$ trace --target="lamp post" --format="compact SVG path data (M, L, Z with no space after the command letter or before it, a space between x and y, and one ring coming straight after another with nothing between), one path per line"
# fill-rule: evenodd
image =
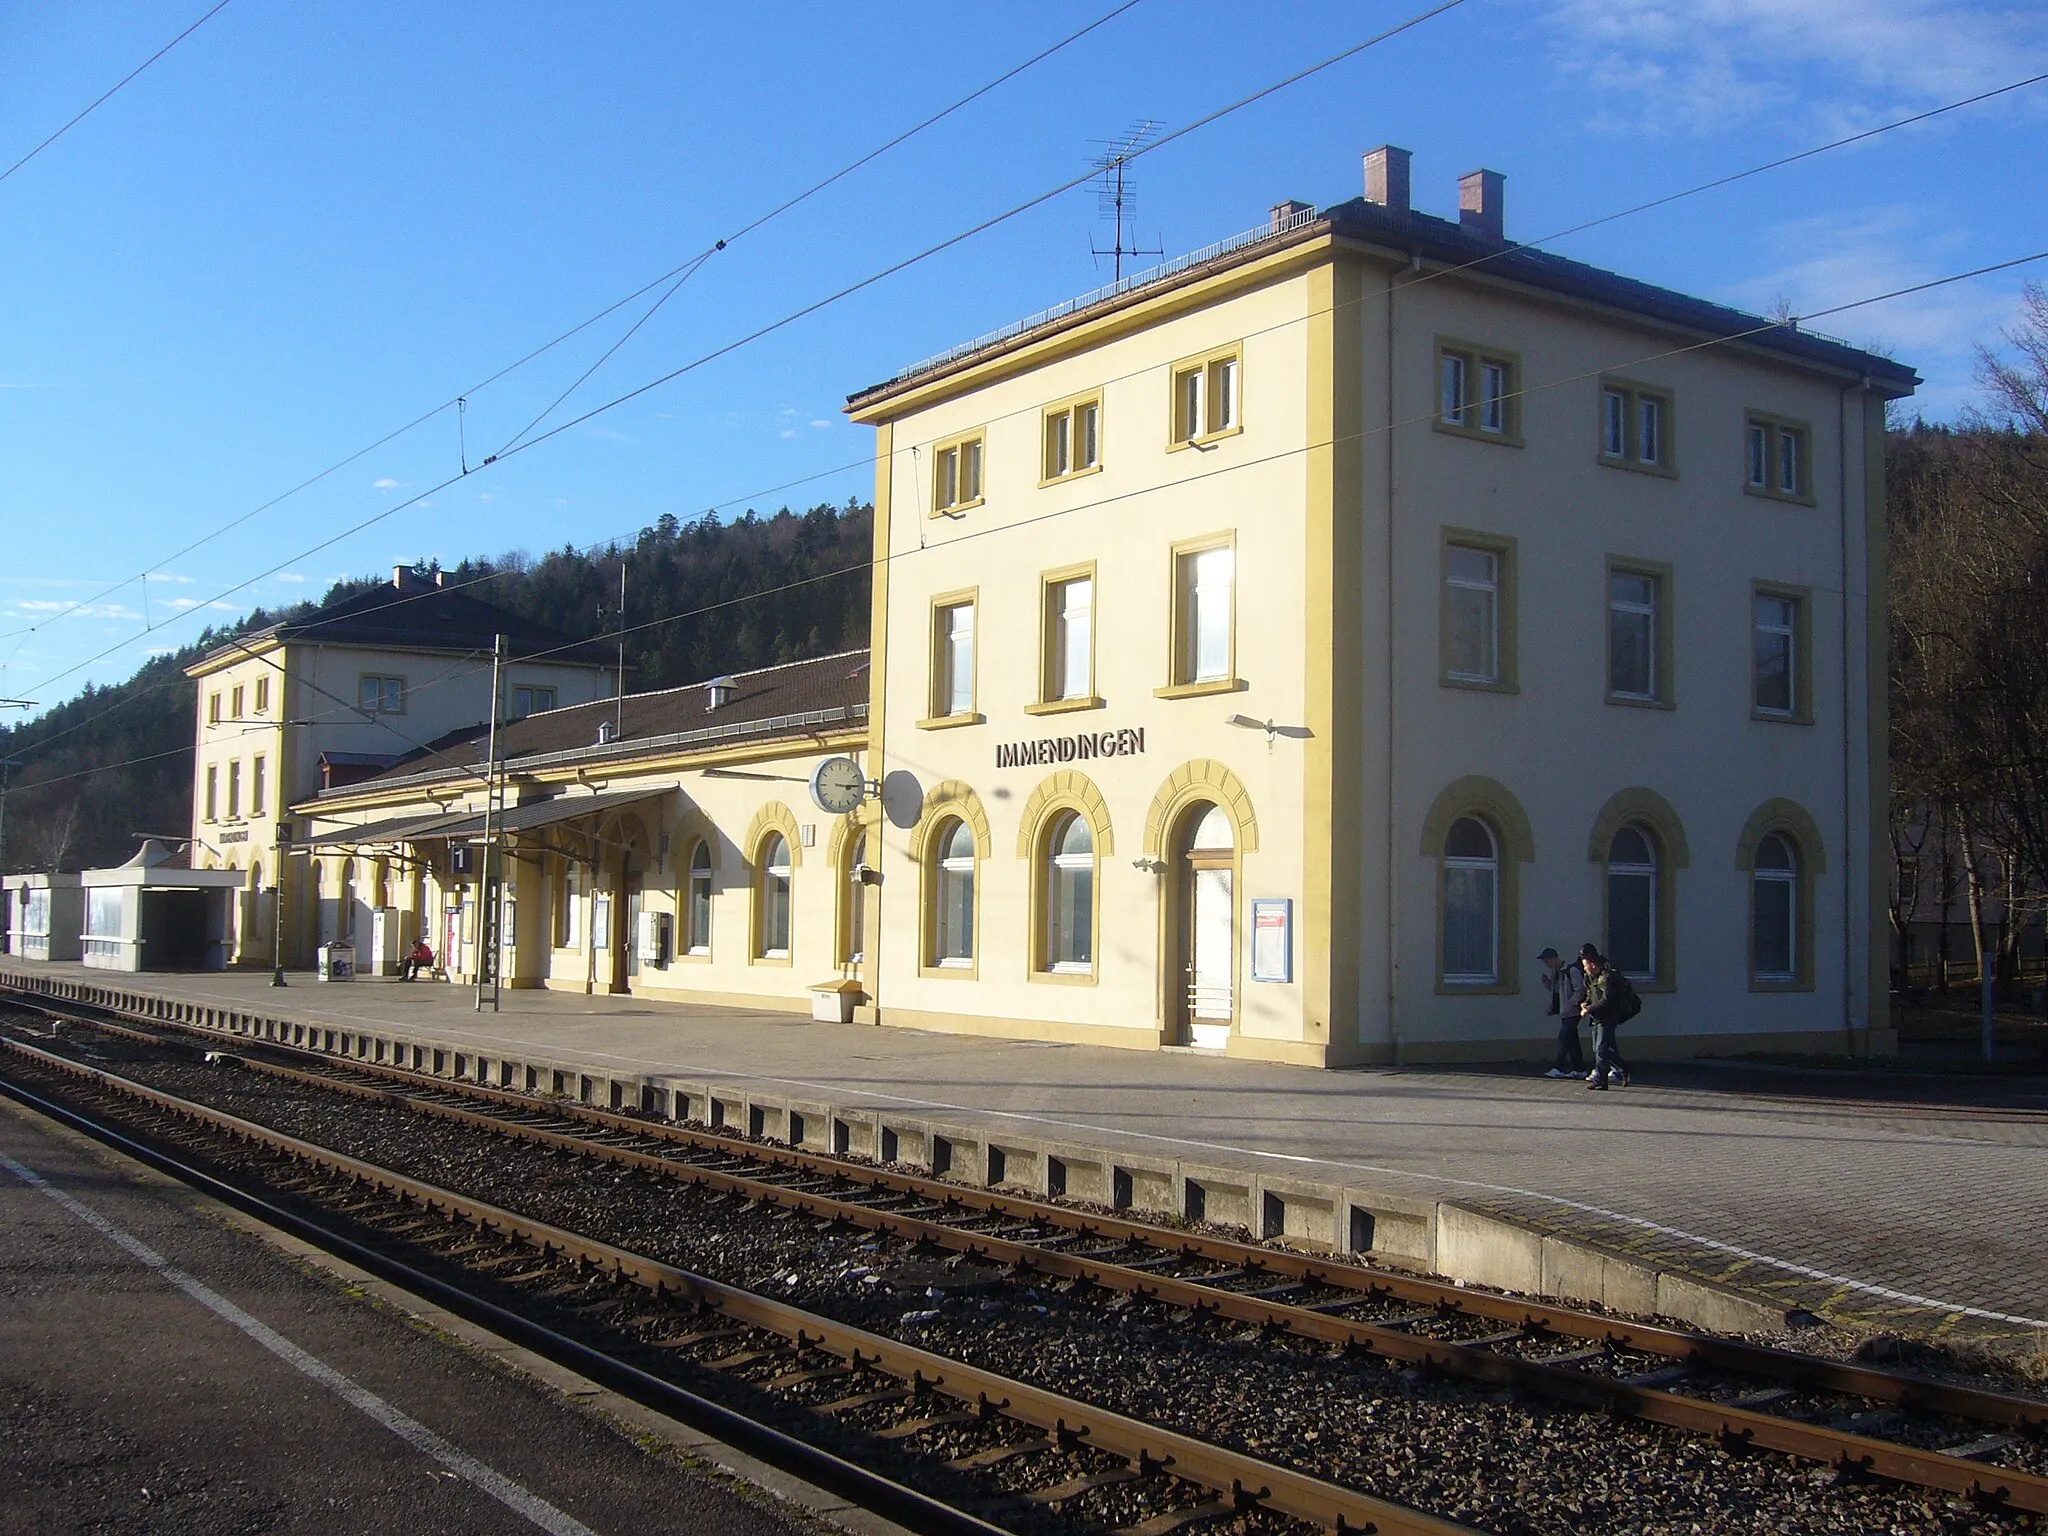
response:
M312 720L280 720L280 749L278 755L277 792L280 797L279 814L273 818L275 833L273 845L273 974L269 985L274 988L287 987L283 959L284 915L284 875L288 842L282 800L288 789L282 731L289 728L311 726Z

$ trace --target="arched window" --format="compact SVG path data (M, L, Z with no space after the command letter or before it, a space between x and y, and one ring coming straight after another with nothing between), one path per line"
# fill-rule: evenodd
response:
M684 950L687 954L703 956L710 953L712 897L712 865L711 852L707 842L699 838L692 850L688 866L684 921Z
M954 818L941 825L934 840L935 856L932 925L932 964L947 968L970 968L974 959L974 892L976 852L972 833L964 821Z
M1463 817L1453 822L1446 835L1442 860L1442 978L1449 985L1493 985L1498 979L1499 852L1491 828L1475 817Z
M352 942L354 937L356 896L355 883L356 866L353 859L347 859L341 866L341 884L336 932L337 939L344 943Z
M1608 917L1607 950L1609 961L1633 980L1652 981L1658 974L1658 856L1654 837L1642 826L1626 825L1615 833L1608 850Z
M841 900L844 904L840 961L845 964L860 963L865 957L865 884L862 876L866 864L867 834L861 830L848 840L842 872Z
M1789 838L1775 832L1759 840L1752 860L1752 976L1756 981L1791 982L1798 980L1799 884L1798 855Z
M1043 955L1046 969L1058 973L1087 973L1093 970L1095 855L1093 835L1086 821L1076 811L1061 815L1048 832L1044 846L1047 865L1042 875L1046 901Z
M788 842L781 833L771 833L762 844L757 864L757 953L763 958L787 960L790 955L790 908L792 867Z

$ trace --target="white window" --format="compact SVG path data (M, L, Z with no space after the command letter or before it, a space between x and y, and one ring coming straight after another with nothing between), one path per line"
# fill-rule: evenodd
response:
M1049 698L1057 701L1087 698L1093 693L1093 578L1081 577L1050 584L1048 598L1051 646L1048 669Z
M935 664L933 714L943 717L967 714L973 712L975 695L975 606L971 601L940 606L935 613Z
M1620 466L1671 472L1670 424L1673 398L1666 390L1622 380L1603 381L1601 390L1600 455L1603 461Z
M1468 423L1467 404L1467 360L1463 355L1446 352L1440 358L1440 420L1449 425L1462 426Z
M1658 882L1656 845L1646 829L1626 825L1613 836L1608 853L1608 920L1607 953L1609 961L1633 980L1655 980L1657 963L1656 949Z
M404 694L404 683L401 677L365 674L359 678L359 711L370 714L397 714L403 712Z
M790 954L790 916L792 867L788 843L780 833L773 833L762 844L758 862L757 889L757 954L764 958L787 959Z
M974 890L976 857L973 836L963 821L954 818L939 829L935 840L936 854L933 884L932 964L945 968L967 968L974 963Z
M1628 415L1628 394L1624 391L1610 388L1603 391L1602 453L1608 457L1619 459L1625 457L1628 441L1627 419Z
M556 707L556 689L552 687L520 685L513 690L512 719L522 719L534 714L551 710Z
M584 889L582 865L572 860L564 863L558 902L555 913L555 943L557 947L570 949L581 948L581 917Z
M242 686L238 685L231 690L229 719L239 722L245 718L244 711L245 690Z
M217 765L210 765L206 768L204 803L204 821L211 822L218 820L218 781L219 775Z
M1787 838L1774 833L1762 839L1754 854L1752 888L1752 976L1756 981L1789 982L1796 980L1799 885L1797 855Z
M1488 361L1482 363L1480 369L1479 426L1482 431L1496 434L1505 432L1507 417L1508 371L1504 364Z
M857 964L865 959L865 883L863 877L867 854L867 836L864 831L855 834L848 848L843 869L841 899L846 903L842 928L842 964Z
M1751 412L1745 422L1747 486L1753 492L1786 499L1805 500L1812 496L1812 487L1809 433L1805 425Z
M268 712L270 681L268 676L258 677L255 687L255 713L260 716Z
M1610 575L1609 624L1609 693L1627 699L1652 700L1658 698L1657 654L1658 580L1652 575L1615 569Z
M1519 425L1516 405L1517 367L1511 355L1483 351L1463 343L1443 343L1438 350L1438 426L1508 441L1514 440Z
M1445 601L1447 608L1445 673L1458 681L1496 683L1500 681L1499 642L1500 555L1491 550L1454 544L1447 549Z
M1769 451L1769 428L1760 423L1751 422L1747 429L1748 482L1752 487L1763 488L1767 486L1770 460Z
M1091 829L1078 813L1068 812L1053 826L1046 841L1047 866L1043 872L1046 905L1043 953L1047 969L1056 973L1088 973L1093 969L1093 912L1095 863Z
M242 781L241 764L239 760L230 761L228 772L227 810L229 820L239 819L241 815L241 791Z
M1754 599L1754 707L1759 713L1784 716L1794 715L1797 700L1796 641L1799 614L1797 601L1790 597L1758 593Z
M1484 822L1470 816L1455 821L1446 835L1442 861L1442 979L1448 985L1492 985L1498 980L1498 858L1494 836Z
M695 843L689 863L685 901L684 946L685 952L692 955L708 955L710 950L712 903L712 867L711 852L707 843L700 839Z
M1228 351L1177 364L1172 371L1172 441L1176 444L1196 442L1230 432L1239 426L1241 410L1240 392L1241 358L1235 347Z
M222 714L222 705L221 694L214 693L209 696L208 707L208 725L217 725L221 722Z
M1664 402L1655 396L1643 395L1637 399L1636 458L1646 465L1660 465L1664 458Z
M982 498L983 464L983 437L976 435L937 447L934 458L933 512L944 512L978 503Z
M251 787L250 815L260 817L267 814L266 757L259 755L253 759Z
M1233 675L1232 642L1234 566L1234 549L1228 545L1181 553L1177 558L1178 607L1177 684L1227 680Z
M1043 479L1052 480L1094 469L1099 464L1099 433L1100 399L1090 399L1056 407L1046 412Z

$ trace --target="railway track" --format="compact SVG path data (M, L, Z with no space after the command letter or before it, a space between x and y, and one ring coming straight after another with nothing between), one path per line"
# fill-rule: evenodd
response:
M1067 1285L1094 1287L1257 1330L1267 1338L1331 1344L1431 1373L1707 1436L1722 1447L1779 1451L1838 1469L1965 1496L1996 1509L2048 1512L2048 1480L2039 1471L2048 1404L1974 1387L1466 1290L1423 1279L953 1184L903 1172L518 1094L275 1046L242 1044L236 1053L252 1071L597 1159ZM219 1039L185 1026L118 1021L85 1009L45 1007L43 1013L158 1045Z

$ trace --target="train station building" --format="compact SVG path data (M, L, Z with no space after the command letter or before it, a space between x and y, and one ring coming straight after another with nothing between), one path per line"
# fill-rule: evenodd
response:
M851 397L849 415L877 432L872 649L616 698L601 650L529 633L492 696L487 613L437 650L394 635L247 641L202 663L194 863L248 872L232 958L304 963L319 940L352 942L369 970L424 933L451 980L491 971L482 869L501 857L498 982L799 1009L840 1005L881 1026L1199 1051L1307 1065L1524 1058L1549 1050L1536 954L1599 943L1646 996L1629 1038L1636 1054L1888 1050L1884 880L1884 408L1918 383L1902 365L1825 338L1511 243L1496 173L1460 179L1453 218L1414 209L1405 151L1367 155L1364 196L1325 209L1285 202L1258 229L942 355ZM404 577L347 621L365 626L407 593ZM837 801L813 783L819 765L848 757Z

